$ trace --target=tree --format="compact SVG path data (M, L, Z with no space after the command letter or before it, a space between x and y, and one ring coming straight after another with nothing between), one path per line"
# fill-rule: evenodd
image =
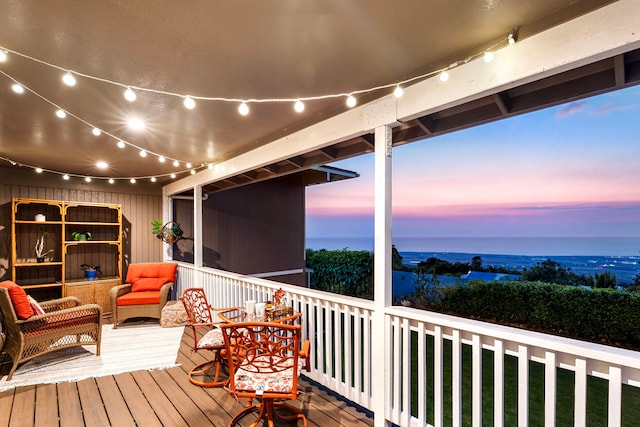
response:
M410 271L411 269L403 264L402 261L403 258L399 253L395 245L392 245L392 270L401 271Z
M574 286L583 285L588 285L588 280L584 276L580 276L572 272L570 268L565 267L558 262L549 259L538 263L529 269L523 269L522 279L526 281L534 281Z
M609 271L605 271L601 274L595 274L595 283L594 288L615 288L618 284L617 280L617 276Z
M479 256L474 256L471 261L471 270L474 271L482 271L483 269L483 261L481 257Z

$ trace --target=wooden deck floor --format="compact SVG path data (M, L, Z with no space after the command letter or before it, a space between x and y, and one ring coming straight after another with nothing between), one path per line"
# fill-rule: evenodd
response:
M85 380L74 383L64 383L21 387L0 393L0 426L18 427L77 426L199 426L226 426L234 414L240 411L244 402L237 402L220 388L202 388L189 383L186 373L195 365L211 354L206 352L192 353L189 345L193 339L189 328L185 328L177 361L181 366L165 370L141 371ZM296 404L302 408L307 418L309 426L342 426L369 427L373 425L373 420L357 410L305 381L301 381L298 388L304 393L299 396Z

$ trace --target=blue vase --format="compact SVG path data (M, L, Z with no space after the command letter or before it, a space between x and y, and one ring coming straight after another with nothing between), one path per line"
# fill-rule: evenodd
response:
M97 270L86 270L85 273L86 278L89 280L95 280L97 276Z

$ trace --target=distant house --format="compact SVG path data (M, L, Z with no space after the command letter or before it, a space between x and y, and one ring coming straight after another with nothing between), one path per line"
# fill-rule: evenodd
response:
M495 281L505 281L520 280L520 275L516 274L512 274L498 273L486 272L470 271L466 274L461 276L462 279L465 279L465 281L469 281L476 280L488 282Z

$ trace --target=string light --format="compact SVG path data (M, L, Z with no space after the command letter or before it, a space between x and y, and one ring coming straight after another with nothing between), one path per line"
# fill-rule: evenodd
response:
M67 73L63 75L62 79L64 83L68 86L75 86L76 84L76 80L74 76L68 71Z
M191 109L195 107L195 100L214 101L240 103L238 110L241 115L248 115L249 111L248 103L290 102L294 104L294 111L299 112L304 111L306 101L321 100L332 98L345 97L347 106L351 108L357 104L356 95L394 87L393 93L398 99L403 93L402 86L438 75L441 82L446 82L449 77L449 70L481 56L488 62L493 59L493 50L503 44L512 45L516 43L517 35L517 28L506 37L492 46L487 51L472 55L445 68L419 75L397 82L348 92L296 98L280 98L246 99L187 95L163 90L133 86L103 78L67 69L7 48L0 46L0 62L7 61L9 52L19 56L60 71L64 73L63 78L64 83L71 86L75 85L77 76L125 88L124 95L126 100L132 102L137 99L136 91L146 92L182 98L185 108ZM12 77L0 69L0 73L13 81L12 89L17 93L23 93L26 89L51 105L57 108L56 115L61 118L70 115L83 123L92 127L92 133L97 136L103 133L117 140L118 148L124 148L128 145L140 150L141 155L147 151L108 132L103 131L77 116L66 111L33 90L20 84ZM63 175L64 180L74 176L84 178L87 182L91 182L91 177L82 175L66 174L61 172L48 170L47 172ZM129 123L139 129L144 129L144 122L139 119L132 119ZM168 158L156 153L148 152L159 157L160 162L164 163ZM171 159L176 168L181 163L176 159ZM16 165L15 161L0 157L0 159ZM176 174L172 173L159 176L169 176L175 180ZM41 169L34 166L20 164L35 169ZM153 180L155 177L139 177ZM200 166L212 168L211 164ZM109 183L115 182L113 178L109 178ZM195 173L197 169L191 169L191 173ZM95 177L99 179L108 179L105 177ZM119 179L137 179L135 178L115 178Z
M192 168L192 164L189 162L185 164L186 168L190 169Z
M147 152L145 150L141 150L139 153L140 157L147 157Z
M134 102L137 98L137 96L135 92L129 87L128 86L124 93L124 97L127 101L132 102Z
M42 173L43 171L43 169L39 167L38 167L35 169L36 173Z
M185 107L186 108L190 110L195 108L195 101L190 96L186 96L184 99L183 103Z
M156 182L156 178L155 177L151 177L150 180L150 181L155 183Z
M485 62L488 63L492 62L494 58L494 56L493 52L489 51L485 52L483 57Z
M136 183L136 179L135 178L131 178L130 181L131 184L135 184Z
M112 178L111 177L108 181L109 184L114 184L115 182L116 181Z
M70 180L70 176L68 174L64 174L63 176L63 180L68 180L66 181Z

